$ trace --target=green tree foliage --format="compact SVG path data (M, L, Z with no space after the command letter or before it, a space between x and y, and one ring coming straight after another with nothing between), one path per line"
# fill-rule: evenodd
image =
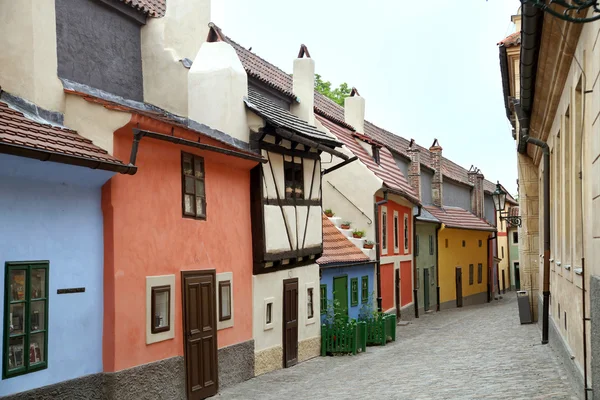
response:
M315 74L315 89L320 93L324 95L332 100L338 104L344 107L344 99L350 95L351 89L347 83L341 83L339 87L332 89L332 85L330 81L324 81L319 74Z

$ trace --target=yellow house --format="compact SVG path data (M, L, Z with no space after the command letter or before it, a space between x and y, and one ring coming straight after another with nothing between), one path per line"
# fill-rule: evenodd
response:
M426 206L425 209L443 223L438 231L438 283L441 309L484 303L488 300L488 294L490 278L489 258L491 254L487 251L490 247L488 239L496 229L470 212L458 207L444 207Z

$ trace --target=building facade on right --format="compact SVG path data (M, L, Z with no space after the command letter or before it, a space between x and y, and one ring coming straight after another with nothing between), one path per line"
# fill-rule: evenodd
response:
M542 329L542 343L548 343L564 356L564 364L569 366L573 377L579 382L580 396L586 391L586 398L600 398L600 230L600 100L598 83L600 52L597 39L600 29L600 22L574 23L556 17L526 2L512 19L517 31L498 43L506 113L511 125L518 153L519 193L519 208L522 224L516 232L519 249L514 285L528 292L534 317ZM597 15L590 9L579 13L578 17ZM552 9L562 14L561 8L553 4Z

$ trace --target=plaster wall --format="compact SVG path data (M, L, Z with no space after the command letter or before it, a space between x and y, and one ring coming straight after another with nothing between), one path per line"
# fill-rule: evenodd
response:
M487 268L487 239L490 232L470 230L447 228L439 229L438 235L439 267L438 265L440 293L440 302L443 303L456 300L456 288L455 271L456 267L461 267L462 273L462 292L463 298L474 295L487 292L488 277ZM473 264L473 284L469 284L469 266ZM478 264L482 264L482 281L478 284ZM464 239L465 247L461 246ZM448 242L448 247L446 247L446 239ZM481 246L478 245L481 240Z
M377 308L377 302L375 292L376 283L374 274L375 268L373 264L367 264L358 266L344 267L345 266L326 268L321 268L321 274L320 285L326 285L328 310L333 310L333 293L334 289L333 282L334 278L346 276L348 280L348 290L347 294L348 304L348 313L349 317L358 320L360 314L367 315ZM358 304L353 306L351 300L351 278L358 278ZM362 277L368 276L367 302L362 303ZM321 321L325 321L326 315L321 313Z
M491 195L485 194L484 195L484 217L487 222L495 226L496 226L496 213L495 211L493 199Z
M374 194L382 187L383 181L375 176L359 159L322 177L322 185L323 209L330 209L343 220L351 221L354 227L360 230L365 230L367 239L374 240L375 236L374 225ZM324 153L321 156L321 165L323 169L331 168L342 160ZM354 155L344 146L339 150L352 157ZM360 182L360 190L357 190L357 182Z
M266 205L264 209L265 232L266 246L267 252L279 252L306 248L321 245L322 241L322 214L321 207L317 206L284 206L281 208L275 205L271 206Z
M471 201L470 188L464 185L454 183L446 178L443 183L443 205L448 206L460 207L466 210L471 211Z
M26 99L45 109L55 111L63 111L63 87L57 76L57 43L55 11L55 0L42 1L32 0L13 1L9 0L0 0L0 57L0 85L2 89L10 93Z
M262 155L271 161L262 165L263 171L263 190L264 197L270 199L285 198L284 156L277 153L262 150ZM303 159L304 197L302 198L307 199L318 200L320 195L321 176L320 175L320 160ZM300 161L300 157L294 157L295 163ZM285 161L291 161L291 157L289 156L285 157ZM315 166L315 161L318 164Z
M432 191L433 173L428 170L421 168L421 199L423 204L429 205L433 204Z
M129 7L125 7L121 4L109 5L100 1L86 0L55 0L56 12L56 46L58 65L58 76L115 94L128 99L143 101L142 59L141 55L140 32L142 22L133 18L131 14L138 14Z
M436 275L437 255L435 246L437 241L436 232L437 224L417 223L416 228L419 246L418 254L416 254L417 271L418 277L417 281L418 297L418 304L420 309L424 309L424 286L429 284L429 309L434 309L437 304L437 292ZM429 282L424 281L424 270L428 268L429 276ZM433 245L433 251L430 251L430 237L432 237Z
M131 118L131 114L109 110L96 104L93 104L76 95L66 95L65 100L64 125L72 129L78 131L79 134L91 140L96 145L104 149L110 154L114 154L113 149L113 132L127 124ZM121 160L129 160L128 156Z
M0 396L3 396L97 373L102 371L103 259L103 226L100 200L102 184L111 177L113 173L0 154L0 207L2 211L0 235L0 263L2 270L0 277L0 287L5 288L5 262L49 260L48 327L48 368L43 370L3 380L0 386ZM85 293L57 295L57 288L85 287ZM3 322L8 318L4 313L4 294L0 298L0 314ZM0 336L0 353L4 354L4 338Z
M235 318L234 327L218 330L217 338L219 348L252 339L252 311L249 307L252 296L252 257L250 208L250 170L256 163L214 153L145 138L140 142L137 159L138 171L133 177L117 176L103 187L103 207L105 226L105 304L103 364L105 371L111 372L183 354L181 271L213 269L218 273L232 272L235 287L233 304ZM174 339L147 345L145 339L145 297L138 294L144 292L146 276L175 274L175 292L171 294L175 302ZM181 151L203 156L205 165L206 221L182 217ZM115 133L114 142L115 157L127 159L132 144L131 127L140 122L143 128L158 132L170 130L168 126L134 118L131 123ZM197 141L197 135L176 128L175 135ZM205 144L218 145L213 139L201 138ZM224 248L235 248L235 252L223 251Z
M193 1L179 0L170 0L166 3L167 8L164 18L148 18L147 24L141 29L141 52L143 63L144 84L143 88L145 101L165 109L178 115L188 116L188 70L182 65L181 60L187 58L194 61L201 45L207 38L211 13L210 0L197 0ZM197 122L206 123L199 119Z
M395 153L392 153L394 159L396 163L396 164L402 173L404 177L408 179L409 173L409 165L410 161L406 159L406 158ZM423 173L423 170L421 170L421 173Z
M283 328L283 283L284 279L298 278L298 340L302 341L320 336L319 314L316 308L312 319L307 319L307 288L313 288L313 306L317 308L320 303L319 282L319 268L317 264L310 265L252 276L253 310L253 334L255 342L255 352L258 353L265 350L282 346ZM266 325L266 306L270 301L272 305L272 324Z
M183 114L196 121L223 132L246 143L249 141L249 128L246 113L246 107L243 100L248 96L248 81L246 72L232 46L225 42L204 42L200 48L188 75L188 85L186 91L178 92L179 96L184 96L187 91L187 110Z

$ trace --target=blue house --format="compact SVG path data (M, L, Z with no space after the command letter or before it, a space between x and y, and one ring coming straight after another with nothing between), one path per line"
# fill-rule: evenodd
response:
M62 115L42 110L27 102L3 92L0 97L0 267L4 270L0 274L0 313L2 324L0 335L1 370L0 397L32 390L27 396L34 398L41 393L38 388L51 385L51 390L62 398L68 398L83 387L92 390L91 382L101 382L97 374L102 373L103 291L103 223L101 201L101 186L116 173L134 174L137 168L124 164L76 132L61 126Z
M323 254L317 261L320 267L320 310L322 323L334 313L346 313L349 318L358 320L360 314L369 314L378 308L374 294L375 276L374 278L375 263L347 238L327 217L323 214Z

